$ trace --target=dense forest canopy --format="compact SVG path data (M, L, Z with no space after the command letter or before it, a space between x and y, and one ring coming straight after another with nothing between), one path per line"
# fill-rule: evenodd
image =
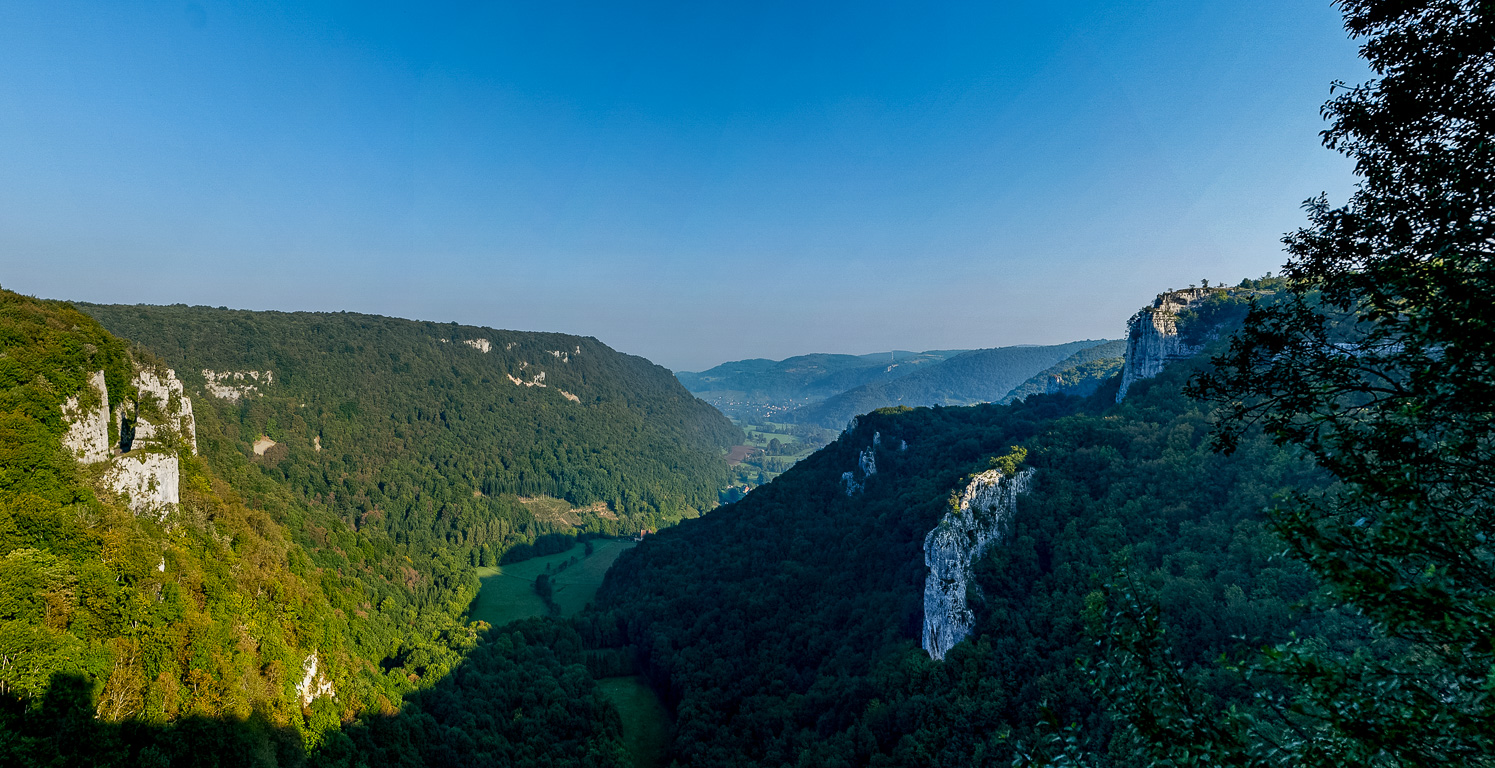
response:
M1180 393L1189 371L1178 365L1113 407L1115 380L1088 400L1044 394L1011 406L886 410L862 417L840 440L734 505L667 531L620 559L599 596L600 609L580 622L584 636L635 652L679 716L673 755L684 765L967 765L1010 761L1042 732L1044 707L1066 721L1087 723L1089 747L1103 752L1115 734L1078 661L1092 657L1097 635L1086 613L1121 557L1162 600L1188 676L1220 699L1245 701L1214 664L1217 656L1287 639L1291 631L1358 632L1290 609L1314 590L1316 581L1302 565L1273 561L1282 546L1263 527L1260 511L1282 487L1320 487L1326 479L1310 464L1258 437L1227 458L1211 451L1209 410ZM919 648L924 539L965 477L1014 445L1025 446L1037 476L1008 537L978 568L977 633L938 663ZM879 471L849 495L841 477L872 449Z
M70 306L2 292L0 296L0 420L8 433L0 459L0 694L36 702L60 675L79 678L83 696L96 698L98 718L161 724L184 717L260 719L265 729L284 728L312 745L347 712L391 710L421 676L442 673L475 638L456 617L473 590L469 578L436 585L431 573L410 582L397 549L365 540L332 517L294 506L268 489L232 484L184 446L178 450L181 504L164 518L136 514L116 495L100 489L101 466L82 466L62 446L62 402L83 391L90 371L105 371L110 407L133 398L132 377L141 360L125 343ZM340 692L338 709L322 699L304 712L293 689L312 655ZM297 544L313 537L340 543L364 559L356 569L345 558ZM199 424L200 443L210 445L223 439L211 415Z
M716 411L690 395L666 370L637 357L617 353L594 339L557 334L516 332L343 313L288 313L233 311L206 307L83 306L104 324L169 361L193 391L208 391L207 374L254 371L270 372L275 379L236 399L208 398L244 457L261 435L276 442L256 463L309 502L327 506L352 525L377 528L398 542L413 537L492 559L500 549L550 530L526 517L513 497L554 496L580 507L605 504L605 514L591 516L588 527L620 534L655 528L713 507L727 474L721 455L742 434Z
M415 513L392 525L373 525L332 500L339 494L366 500L376 488L394 491L388 471L371 487L344 479L320 497L289 479L318 477L390 456L409 462L394 445L372 445L365 454L351 440L360 433L357 402L323 421L301 417L301 402L323 403L293 365L255 383L267 395L211 404L202 373L189 386L196 408L196 454L183 442L170 449L180 473L180 501L159 514L139 514L100 480L113 461L84 465L63 447L65 401L89 395L90 372L103 370L110 410L134 400L137 372L161 362L139 346L134 348L70 305L2 292L0 298L0 423L8 435L0 452L0 763L21 765L202 764L298 765L306 762L377 766L456 755L521 764L621 764L616 715L597 695L574 633L550 622L489 633L463 616L477 589L472 563L549 541L544 524L511 494L498 495L499 534L479 544L484 508L473 505L465 517L439 505L434 519L453 539L422 531ZM659 430L693 446L733 430L705 404L690 402L705 420L692 426L658 418L682 392L666 372L618 355L611 364L641 374L641 391L623 393L647 411L629 426L660 420ZM278 447L308 437L309 424L321 426L310 449L255 452L253 435L273 436ZM451 456L412 498L422 504L456 476ZM615 525L653 523L666 507L615 516ZM456 701L506 717L452 718ZM306 466L346 440L345 451L324 465ZM443 728L463 730L476 742L446 739ZM254 360L264 372L282 360L271 356ZM512 692L511 700L495 697L493 687ZM678 435L695 428L695 442Z

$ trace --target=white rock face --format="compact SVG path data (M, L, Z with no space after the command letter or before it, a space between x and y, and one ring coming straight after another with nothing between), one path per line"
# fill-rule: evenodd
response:
M333 683L319 672L319 660L317 655L314 651L305 658L303 665L303 679L296 687L298 698L303 706L309 706L314 699L323 696L332 697L336 695Z
M967 604L967 591L970 585L973 563L1005 535L1007 524L1015 513L1017 497L1027 490L1034 470L1025 470L1006 478L1000 471L993 469L974 476L961 496L958 507L947 512L936 527L927 534L924 543L925 561L929 571L926 581L924 599L923 647L933 659L942 660L949 649L968 636L974 623L974 616Z
M563 390L557 390L562 396L569 400L573 402L580 403L580 397L570 393Z
M220 399L234 401L257 393L259 384L269 385L274 383L273 371L231 371L217 372L204 368L201 373L206 381L206 388L209 394Z
M180 503L180 468L176 454L160 453L148 453L137 451L114 458L103 479L115 492L128 494L130 509L137 514L152 514L159 518L164 517L169 508Z
M1195 356L1204 345L1187 345L1177 332L1177 314L1211 295L1212 291L1203 288L1161 293L1152 306L1142 309L1129 320L1127 346L1121 384L1115 402L1122 402L1132 383L1158 375L1168 363Z
M545 377L545 373L542 371L537 373L528 381L523 380L510 374L506 374L507 378L517 386L536 387L547 387L544 383Z
M865 489L865 479L877 473L876 458L876 449L881 443L880 432L875 432L873 438L872 445L859 453L857 467L862 476L862 481L856 481L856 471L850 470L842 473L841 482L848 497L852 496ZM855 431L855 417L848 431L849 432Z
M492 348L491 341L485 338L464 340L463 343L484 353L490 352Z
M89 399L96 400L97 404L85 410L80 404L81 395L75 396L65 402L62 409L64 420L68 428L62 439L63 445L81 462L91 464L106 460L110 457L109 427L110 419L107 389L104 372L99 370L91 375L84 389L92 390L89 394Z
M190 399L185 395L183 387L172 369L165 369L164 377L151 370L143 369L137 372L133 383L139 391L133 414L126 413L123 417L132 419L134 429L133 438L129 446L121 445L122 449L132 449L152 444L169 444L170 436L178 436L196 455L195 420ZM164 417L161 424L153 423L141 415L141 407L159 412Z
M167 370L163 374L143 369L137 370L134 382L139 394L137 402L120 403L117 414L121 419L121 449L130 451L112 458L108 432L110 420L107 385L102 371L94 373L87 384L98 404L84 411L77 396L64 403L63 414L69 428L62 440L64 446L85 463L111 462L103 475L104 485L114 492L127 494L132 512L163 517L170 508L180 503L180 464L175 452L148 452L140 448L153 445L178 446L169 436L178 435L196 453L195 424L190 403L173 371ZM155 424L140 416L142 404L163 423ZM127 442L133 425L133 438Z
M858 465L865 477L877 474L876 460L874 448L868 448L860 453Z
M841 477L841 482L844 486L845 492L848 497L852 496L863 489L863 484L859 483L855 480L855 473L852 471L845 471Z

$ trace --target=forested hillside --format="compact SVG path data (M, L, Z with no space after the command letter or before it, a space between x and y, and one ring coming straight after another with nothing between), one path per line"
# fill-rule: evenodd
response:
M714 506L728 473L721 454L742 436L720 413L691 396L668 371L637 357L620 354L591 338L488 329L346 313L249 312L207 308L81 305L105 326L159 355L178 370L189 391L222 394L203 398L225 425L224 455L250 458L270 477L309 503L325 506L350 525L419 547L435 547L489 565L508 547L554 530L572 530L566 523L534 518L517 497L553 496L590 510L582 529L624 533L661 527Z
M958 405L999 401L1031 377L1083 349L1104 343L1102 341L1078 341L1053 346L1020 346L968 351L887 382L866 384L849 389L820 402L794 410L788 418L793 421L837 429L844 427L853 416L887 406Z
M1126 340L1115 340L1082 349L1066 359L1035 375L1011 391L1001 402L1020 400L1034 394L1061 393L1084 397L1093 393L1122 369L1126 347Z
M403 722L402 697L444 679L480 637L461 617L477 586L470 567L450 552L426 552L351 528L324 506L306 505L237 453L232 433L209 407L198 411L194 438L156 442L148 452L177 470L151 480L179 487L179 501L158 509L138 507L134 491L119 494L112 473L142 451L143 408L134 452L83 459L63 444L79 405L117 415L148 399L136 385L157 363L69 305L0 292L0 678L0 765L300 764L307 749L347 749L340 728L357 717ZM591 744L586 751L612 755L617 737L604 718L578 730L563 712L595 695L574 651L570 662L520 663L537 688L532 728L510 733L512 754L542 755L555 744L533 741L536 731L566 732ZM484 649L487 658L530 659L511 641ZM573 701L554 711L542 687L563 684ZM88 383L102 370L105 400ZM107 440L120 441L119 423L108 424ZM192 450L192 441L218 460L206 461Z
M183 411L187 396L156 403L146 393L162 364L66 303L44 301L0 292L0 564L0 765L396 765L495 760L508 765L621 765L617 714L598 696L575 633L552 622L531 622L488 634L462 617L478 586L470 561L488 550L420 535L418 527L376 526L366 513L346 521L334 495L356 493L352 482L311 500L289 478L309 474L296 453L257 453L241 436L255 419L284 443L304 434L277 424L292 410L266 405L249 389L215 409L197 392L196 425L185 419L186 434L148 440L147 415ZM144 454L173 469L126 493L116 474ZM96 426L106 452L93 457L75 443L76 426L90 408L106 415ZM539 529L519 502L507 499L520 526L510 544ZM323 423L323 451L351 435L349 424ZM472 517L452 521L454 507L437 507L442 522L459 534ZM697 429L720 429L723 418L696 402L708 418ZM139 493L170 498L170 504L144 508ZM259 385L272 391L287 380L262 376ZM319 471L357 465L347 455ZM417 502L435 493L417 488Z
M1089 746L1103 752L1114 732L1080 662L1091 657L1101 631L1098 592L1123 562L1161 602L1172 642L1192 678L1217 698L1238 698L1233 682L1214 665L1217 656L1280 641L1314 625L1290 608L1311 594L1315 583L1304 567L1273 559L1283 546L1264 530L1261 512L1280 488L1323 484L1320 472L1258 436L1227 458L1210 450L1208 410L1179 392L1192 367L1182 363L1136 388L1123 405L1112 405L1116 381L1089 399L1038 394L1017 405L882 410L862 418L835 443L734 505L662 533L619 560L598 597L601 608L581 629L596 643L635 653L680 717L673 752L682 765L1005 765L1039 736L1045 710L1058 722L1084 724ZM939 663L919 648L925 566L921 544L966 476L1014 445L1024 446L1036 476L1007 537L977 568L976 631ZM849 492L842 473L864 466L864 452L872 452L877 470Z

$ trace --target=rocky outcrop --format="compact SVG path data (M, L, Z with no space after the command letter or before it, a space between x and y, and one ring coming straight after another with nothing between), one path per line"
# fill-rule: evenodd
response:
M120 417L121 453L139 448L156 446L174 449L178 444L185 445L196 455L195 420L190 399L185 395L182 384L171 369L154 370L147 368L137 371L133 383L137 391L135 402L122 404L117 411Z
M82 392L68 399L62 407L63 418L68 428L62 438L63 446L82 463L91 464L107 460L110 455L109 427L110 417L107 388L104 371L98 371L91 374Z
M877 473L875 449L881 444L880 432L874 432L873 444L859 453L857 469L861 471L862 479L859 483L856 478L856 471L852 470L847 471L842 474L841 482L848 497L853 495L863 490L867 478ZM848 431L855 431L855 421L852 425Z
M180 470L177 455L170 453L154 453L136 451L113 459L104 476L105 483L115 491L127 495L130 509L138 515L149 514L162 519L170 508L180 503Z
M336 693L332 681L319 671L319 660L317 654L313 652L307 656L303 663L303 678L296 686L297 695L302 706L308 706L317 698L323 696L334 697Z
M536 387L546 387L545 381L545 373L541 371L533 375L530 381L525 381L510 374L506 374L507 378L517 386Z
M1203 343L1189 344L1180 335L1178 329L1178 314L1215 293L1211 289L1192 288L1186 290L1165 292L1159 295L1152 305L1137 312L1128 322L1128 335L1120 388L1116 396L1116 402L1121 403L1133 383L1156 376L1171 362L1192 357L1204 347Z
M967 605L967 592L971 587L972 565L1005 536L1008 523L1015 513L1017 497L1027 490L1033 471L1023 470L1010 477L994 469L973 476L956 503L942 518L937 526L926 535L924 543L925 562L929 570L925 583L924 604L923 647L933 659L942 660L949 649L968 636L974 624L974 615Z
M130 509L137 514L163 517L170 508L180 503L180 466L176 450L184 446L196 454L195 423L190 402L174 372L169 369L137 368L133 382L137 397L118 402L112 413L119 426L119 443L111 448L109 434L111 414L106 380L102 370L91 375L83 392L64 403L62 411L68 428L61 441L83 464L109 463L102 476L103 484L110 490L127 496Z
M217 372L204 368L201 372L205 380L205 388L209 395L221 399L235 401L258 393L259 384L270 385L274 383L273 371L229 371Z
M486 353L491 352L492 345L489 339L483 338L463 340L463 343L481 352Z

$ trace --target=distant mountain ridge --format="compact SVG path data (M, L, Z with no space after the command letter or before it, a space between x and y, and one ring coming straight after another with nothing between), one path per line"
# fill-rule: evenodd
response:
M968 405L983 402L1000 402L1032 377L1084 350L1104 344L1107 340L1084 340L1049 346L1015 346L968 351L893 380L860 385L830 397L821 402L804 406L789 414L789 420L832 428L842 427L853 417L882 407L897 406Z
M827 397L856 386L900 377L929 364L938 363L967 350L933 350L921 352L894 351L859 355L837 354L811 354L795 356L778 361L759 358L728 362L702 372L676 372L677 377L691 392L736 391L751 396L769 398Z

